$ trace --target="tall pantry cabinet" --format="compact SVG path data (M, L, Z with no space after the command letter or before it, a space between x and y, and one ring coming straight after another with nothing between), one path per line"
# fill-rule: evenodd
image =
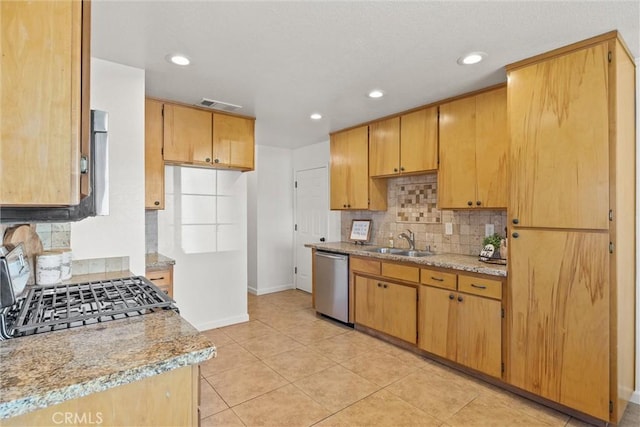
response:
M618 422L634 389L635 222L635 66L617 32L613 32L508 66L508 115L510 134L510 197L508 213L510 228L508 323L510 334L506 380L513 385L605 421Z

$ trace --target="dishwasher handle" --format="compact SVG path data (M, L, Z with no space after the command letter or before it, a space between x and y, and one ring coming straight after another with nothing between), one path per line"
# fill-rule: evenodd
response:
M337 254L326 252L316 252L316 256L332 259L340 260L344 260L348 258L348 255Z

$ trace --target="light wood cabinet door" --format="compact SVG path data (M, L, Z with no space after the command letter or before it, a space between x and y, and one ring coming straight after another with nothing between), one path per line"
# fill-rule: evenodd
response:
M381 282L383 293L383 308L382 331L390 335L411 343L416 344L417 334L417 309L416 305L417 297L417 290L415 287L407 286L386 282Z
M458 363L498 378L502 376L502 328L501 301L460 293L458 293L456 298L457 308L457 334L456 338L457 348L456 359Z
M67 0L50 2L0 1L1 53L0 91L2 118L0 127L0 204L41 206L76 205L80 200L80 155L82 146L87 155L89 122L88 82L89 72L89 3Z
M234 169L249 170L254 170L254 154L255 150L254 133L254 121L246 118L213 113L212 163L217 164L226 165Z
M440 159L438 174L438 204L440 208L506 208L508 192L507 179L508 142L506 108L507 101L506 88L500 88L440 105L439 123Z
M456 346L457 324L455 292L429 286L420 286L419 313L418 347L424 350L442 357L455 361L456 359Z
M368 143L368 126L363 126L331 135L330 143L331 193L331 209L369 209Z
M400 117L396 117L373 123L369 125L369 175L373 177L395 175L400 173Z
M507 102L507 90L506 87L482 93L476 96L476 178L477 182L476 189L476 201L480 202L480 207L507 208L508 204L508 171L507 167L508 155Z
M609 234L601 232L518 230L518 237L510 239L509 275L511 299L511 315L508 378L511 384L604 420L609 416L610 323L609 254Z
M468 97L440 105L439 133L440 145L440 161L438 173L438 208L464 208L475 207L476 201L476 97Z
M605 43L510 71L508 101L510 128L510 220L517 219L521 226L590 229L607 229L609 204L609 100L608 49Z
M401 173L411 173L434 170L438 169L438 116L437 107L430 107L400 116L400 169Z
M165 103L164 108L164 158L165 162L186 163L203 163L210 164L212 160L212 113L197 109Z
M374 329L381 330L383 325L382 319L383 307L383 302L384 296L382 292L382 287L377 286L380 282L373 279L366 278L355 274L355 322Z
M164 209L164 161L162 152L163 146L163 103L159 101L148 99L145 100L145 209Z

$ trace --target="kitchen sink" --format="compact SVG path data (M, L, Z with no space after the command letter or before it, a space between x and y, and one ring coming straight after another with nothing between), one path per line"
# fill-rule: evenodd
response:
M367 251L376 253L396 255L412 257L421 257L433 255L433 253L428 251L411 250L397 249L395 248L381 247L377 248L367 249Z

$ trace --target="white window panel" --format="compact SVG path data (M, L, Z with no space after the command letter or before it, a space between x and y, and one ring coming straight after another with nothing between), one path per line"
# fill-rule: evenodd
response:
M217 223L228 224L233 224L238 222L239 213L238 212L238 202L235 197L225 196L217 196Z
M199 168L181 167L181 194L216 195L216 171L207 169Z
M178 216L180 217L180 224L211 224L216 222L216 196L186 195L183 194L180 199L180 206L176 206Z
M223 195L228 196L236 194L235 185L236 187L236 182L241 176L242 172L236 171L218 171L217 178L217 195Z
M181 226L181 243L183 251L187 254L216 252L216 225L185 225Z

